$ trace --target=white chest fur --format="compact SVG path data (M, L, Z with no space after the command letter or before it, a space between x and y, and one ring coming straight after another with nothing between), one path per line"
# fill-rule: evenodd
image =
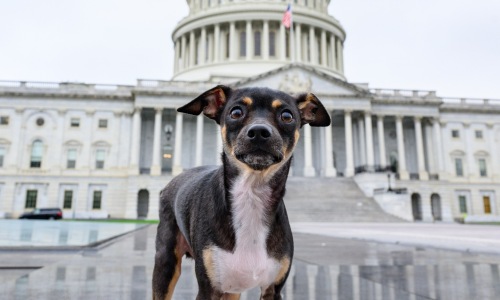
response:
M229 252L217 247L211 247L211 261L213 265L212 281L215 286L223 292L236 293L255 287L266 287L272 284L276 279L280 270L280 263L275 259L269 257L266 248L266 241L269 231L269 227L265 222L266 207L270 200L271 189L265 184L260 184L260 176L248 173L237 178L231 191L232 199L233 226L235 230L236 243L234 252Z

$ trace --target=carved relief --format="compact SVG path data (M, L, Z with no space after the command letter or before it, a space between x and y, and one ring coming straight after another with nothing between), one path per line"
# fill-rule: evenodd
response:
M278 89L284 92L291 94L296 94L306 92L310 92L312 87L312 81L310 76L302 76L297 73L292 74L285 74L282 80L279 85Z

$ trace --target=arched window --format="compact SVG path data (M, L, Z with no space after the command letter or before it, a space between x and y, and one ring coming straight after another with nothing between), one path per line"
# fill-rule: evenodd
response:
M32 145L31 153L30 166L32 168L40 168L41 166L43 151L43 142L39 140L35 140Z

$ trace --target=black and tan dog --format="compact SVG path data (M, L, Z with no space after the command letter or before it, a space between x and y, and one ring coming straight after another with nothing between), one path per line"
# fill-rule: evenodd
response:
M156 253L153 277L153 299L171 299L177 281L180 275L182 257L186 255L195 259L195 270L199 288L197 299L238 299L241 292L256 287L261 287L261 299L281 299L280 292L288 276L293 255L293 239L283 199L293 150L299 138L299 130L305 123L314 126L329 126L330 117L317 97L310 93L294 97L282 92L263 88L250 88L234 89L224 86L217 86L201 95L177 111L195 115L202 113L220 124L223 142L222 167L210 166L191 169L174 178L160 194L160 220L156 241Z

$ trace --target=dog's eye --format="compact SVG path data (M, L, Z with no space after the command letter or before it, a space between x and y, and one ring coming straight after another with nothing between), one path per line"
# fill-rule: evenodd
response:
M283 111L281 114L281 118L283 122L288 123L292 122L293 120L293 116L291 112L289 111Z
M243 116L243 112L242 111L239 107L236 107L232 109L230 113L232 119L238 119L242 117Z

